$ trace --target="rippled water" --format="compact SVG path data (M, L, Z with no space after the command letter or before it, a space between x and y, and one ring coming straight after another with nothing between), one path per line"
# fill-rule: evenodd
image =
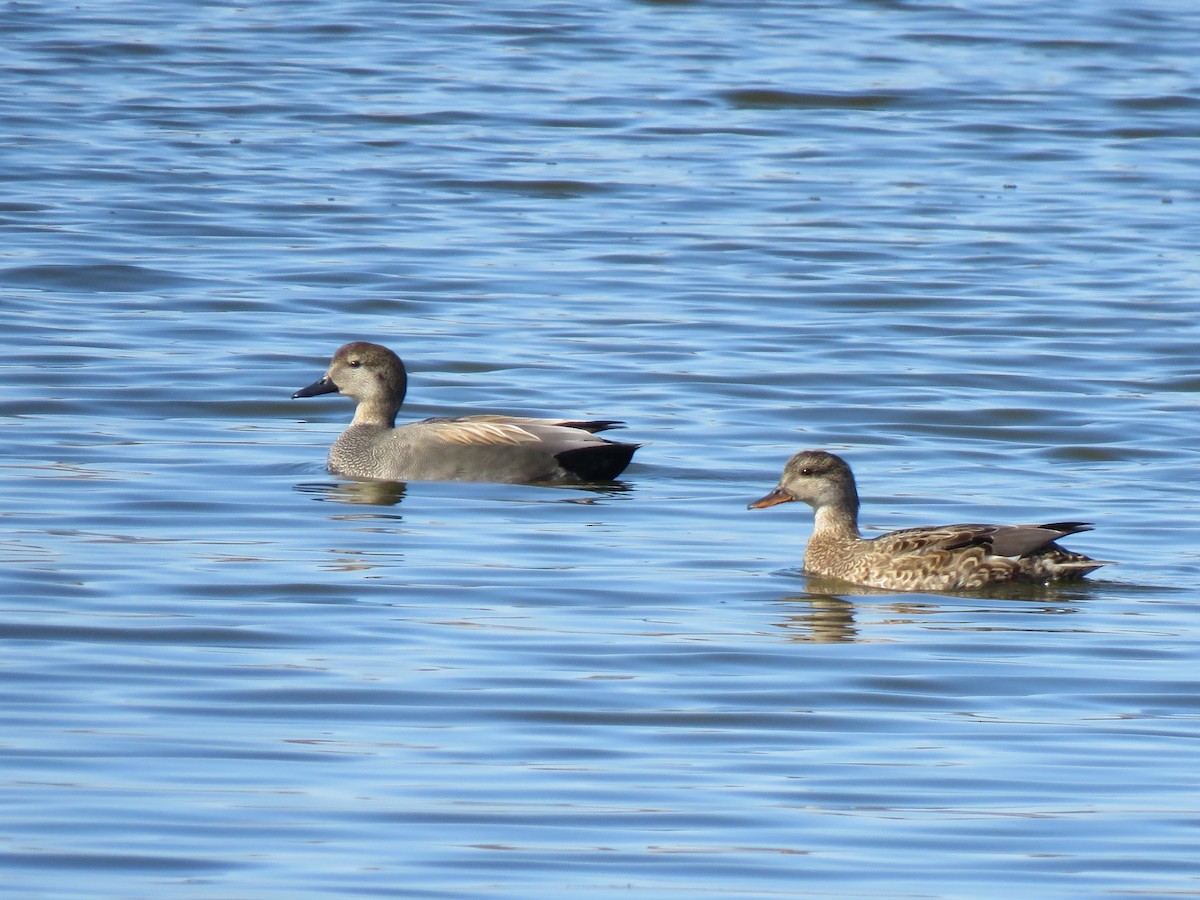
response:
M9 3L3 13L0 179L3 458L0 869L14 897L596 896L947 897L1197 893L1200 535L1194 489L1197 402L1197 20L1189 4L907 4L900 3L263 3ZM324 472L324 452L351 414L344 398L287 399L320 374L336 345L357 337L391 345L411 367L409 417L470 410L618 417L643 446L620 486L591 490L469 484L374 485L340 481ZM836 448L857 468L869 529L949 521L1091 519L1099 526L1068 546L1121 563L1072 588L955 597L863 591L808 580L798 569L808 509L744 510L804 446Z

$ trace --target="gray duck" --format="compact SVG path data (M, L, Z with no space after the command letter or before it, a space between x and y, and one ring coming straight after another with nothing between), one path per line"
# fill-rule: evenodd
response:
M617 421L535 418L495 415L431 418L397 426L394 422L407 392L407 373L399 356L382 345L360 341L345 344L336 351L324 377L291 395L298 399L337 392L358 401L353 420L332 446L327 460L330 472L354 478L396 481L436 481L463 480L511 483L568 483L612 481L626 468L639 444L610 441L595 434L623 424Z

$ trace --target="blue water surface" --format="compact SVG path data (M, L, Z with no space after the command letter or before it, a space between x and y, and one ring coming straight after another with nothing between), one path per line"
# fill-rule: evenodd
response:
M7 440L0 464L0 879L12 896L58 898L557 897L844 897L1176 896L1200 892L1196 750L1200 745L1200 530L1195 486L1200 284L1197 159L1200 25L1189 4L908 3L572 2L95 2L59 6L15 1L1 11L0 406ZM619 484L595 489L461 483L363 484L328 475L324 454L352 413L345 398L290 399L347 339L377 340L403 355L411 372L406 417L476 412L621 418L641 448ZM858 472L866 531L953 521L1095 521L1068 546L1117 563L1074 585L959 596L856 590L807 578L799 565L812 514L797 504L750 513L793 452L811 446L841 452Z

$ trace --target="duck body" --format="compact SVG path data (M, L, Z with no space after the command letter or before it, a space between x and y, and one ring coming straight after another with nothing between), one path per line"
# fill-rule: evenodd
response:
M407 376L401 359L385 346L364 342L352 342L336 350L325 376L292 395L297 398L338 392L358 401L353 421L332 445L327 462L331 472L353 478L398 481L437 481L464 480L512 483L566 483L611 481L625 469L639 445L606 440L595 433L621 425L613 420L550 419L492 415L432 418L397 426L394 421L406 394Z
M867 540L860 535L857 520L859 502L852 472L843 459L826 451L802 451L787 461L780 483L772 492L750 504L750 508L763 508L799 499L815 507L814 529L804 555L804 567L809 573L888 590L968 591L1011 582L1045 583L1056 580L1077 579L1106 564L1057 545L1057 539L1091 529L1087 522L1063 522L1038 525L961 524L901 529Z

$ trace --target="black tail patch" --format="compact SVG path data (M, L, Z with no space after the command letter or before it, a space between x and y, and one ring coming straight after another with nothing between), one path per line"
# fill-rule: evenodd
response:
M639 445L630 443L607 442L602 444L563 451L555 456L561 466L583 481L612 481L627 467Z

